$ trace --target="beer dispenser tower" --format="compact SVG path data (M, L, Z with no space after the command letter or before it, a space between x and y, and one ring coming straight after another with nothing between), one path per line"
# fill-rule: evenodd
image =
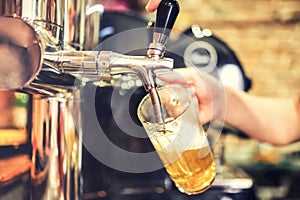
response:
M98 44L99 25L101 13L95 12L87 14L87 10L91 7L91 1L87 0L80 1L74 0L40 0L32 1L26 0L20 1L0 0L2 10L0 20L0 89L23 92L32 96L32 115L30 128L32 151L31 186L30 199L82 199L82 180L81 175L82 153L82 140L81 117L81 108L82 98L80 90L86 82L102 81L111 84L111 80L119 75L132 74L141 80L147 92L156 86L155 81L155 74L173 69L173 59L164 58L165 46L168 37L179 11L178 3L174 0L163 0L159 6L153 36L153 42L149 45L147 55L135 56L123 55L109 51L88 51Z

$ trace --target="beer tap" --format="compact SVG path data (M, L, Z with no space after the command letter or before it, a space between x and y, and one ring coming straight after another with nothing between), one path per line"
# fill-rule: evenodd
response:
M77 78L87 81L103 80L109 82L117 75L132 74L139 78L147 91L156 86L155 79L156 74L163 73L169 71L173 68L173 60L169 58L164 58L164 53L166 49L165 45L179 11L179 7L177 1L173 0L163 0L158 7L152 42L148 48L147 55L143 56L136 56L124 55L109 51L69 51L52 48L57 44L51 44L51 32L43 31L43 27L31 21L27 21L21 18L15 17L0 17L0 33L1 43L0 48L1 56L5 62L0 65L1 78L0 83L0 89L17 90L28 87L32 87L34 81L40 72L46 67L51 68L58 73L64 73L73 75ZM16 35L17 32L22 32L24 37Z
M179 6L177 1L175 0L163 0L159 5L157 11L156 19L153 36L153 40L151 44L149 46L147 53L148 57L154 58L158 59L163 57L166 50L166 43L170 33L174 25L174 24L179 12Z
M153 40L150 44L148 48L147 55L150 58L154 60L158 60L163 59L166 49L166 43L170 33L174 25L174 24L179 12L179 6L177 1L175 0L163 0L159 5L157 10L156 19L153 36ZM149 84L150 85L145 86L145 88L148 92L152 88L156 88L156 83L155 79L156 75L153 71L149 71L149 73L148 77L150 77Z
M109 81L117 75L132 74L138 77L142 82L146 91L150 91L151 89L156 87L156 82L155 80L156 74L164 73L166 71L170 71L173 67L173 60L169 58L164 58L164 54L166 50L166 43L179 12L179 6L177 0L163 0L158 7L152 42L148 47L147 56L132 56L124 55L109 51L87 51L65 52L45 53L44 62L50 66L52 66L62 72L71 74L77 77L84 77L91 81L96 80Z

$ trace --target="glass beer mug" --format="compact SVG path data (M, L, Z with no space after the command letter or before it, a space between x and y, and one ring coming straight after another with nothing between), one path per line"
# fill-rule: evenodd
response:
M187 89L177 85L172 85L159 88L158 92L160 100L161 110L160 114L163 119L163 123L158 123L156 119L157 111L153 105L149 94L143 98L138 107L138 116L152 143L160 158L163 163L166 170L177 187L182 192L190 195L193 194L198 194L208 189L212 184L216 175L216 169L211 150L204 130L199 123L198 114L198 104L197 100Z

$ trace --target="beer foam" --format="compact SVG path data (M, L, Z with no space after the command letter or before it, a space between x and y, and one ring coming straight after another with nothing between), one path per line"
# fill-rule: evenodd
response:
M184 152L188 150L193 150L206 147L209 145L206 136L204 129L199 125L195 125L188 123L186 123L180 128L177 127L177 132L173 131L164 130L156 133L150 139L153 145L157 151L160 157L164 164L172 162L178 159L182 154Z

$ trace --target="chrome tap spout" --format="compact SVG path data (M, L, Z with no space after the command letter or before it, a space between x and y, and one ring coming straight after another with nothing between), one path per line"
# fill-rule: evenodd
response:
M125 75L127 74L135 76L141 80L147 92L151 88L155 87L155 75L163 73L168 72L173 69L173 60L168 58L155 59L144 56L133 56L120 54L110 51L76 51L74 52L60 51L55 53L47 52L44 55L44 63L50 66L63 73L67 73L72 75L81 80L84 78L89 81L101 80L104 81L111 81L112 77L115 77L119 75Z
M136 56L124 55L109 51L74 51L60 50L48 31L44 29L39 23L25 21L17 17L0 17L0 59L2 55L5 62L0 64L1 79L0 80L0 88L12 90L15 89L23 89L29 86L33 87L32 83L45 67L50 67L58 73L70 74L78 79L91 82L100 80L109 82L114 77L127 74L134 75L141 80L144 86L147 91L151 88L155 87L155 75L159 73L164 73L173 69L173 60L168 58L163 58L157 59L153 57L145 56ZM15 34L17 31L22 32L24 37Z

